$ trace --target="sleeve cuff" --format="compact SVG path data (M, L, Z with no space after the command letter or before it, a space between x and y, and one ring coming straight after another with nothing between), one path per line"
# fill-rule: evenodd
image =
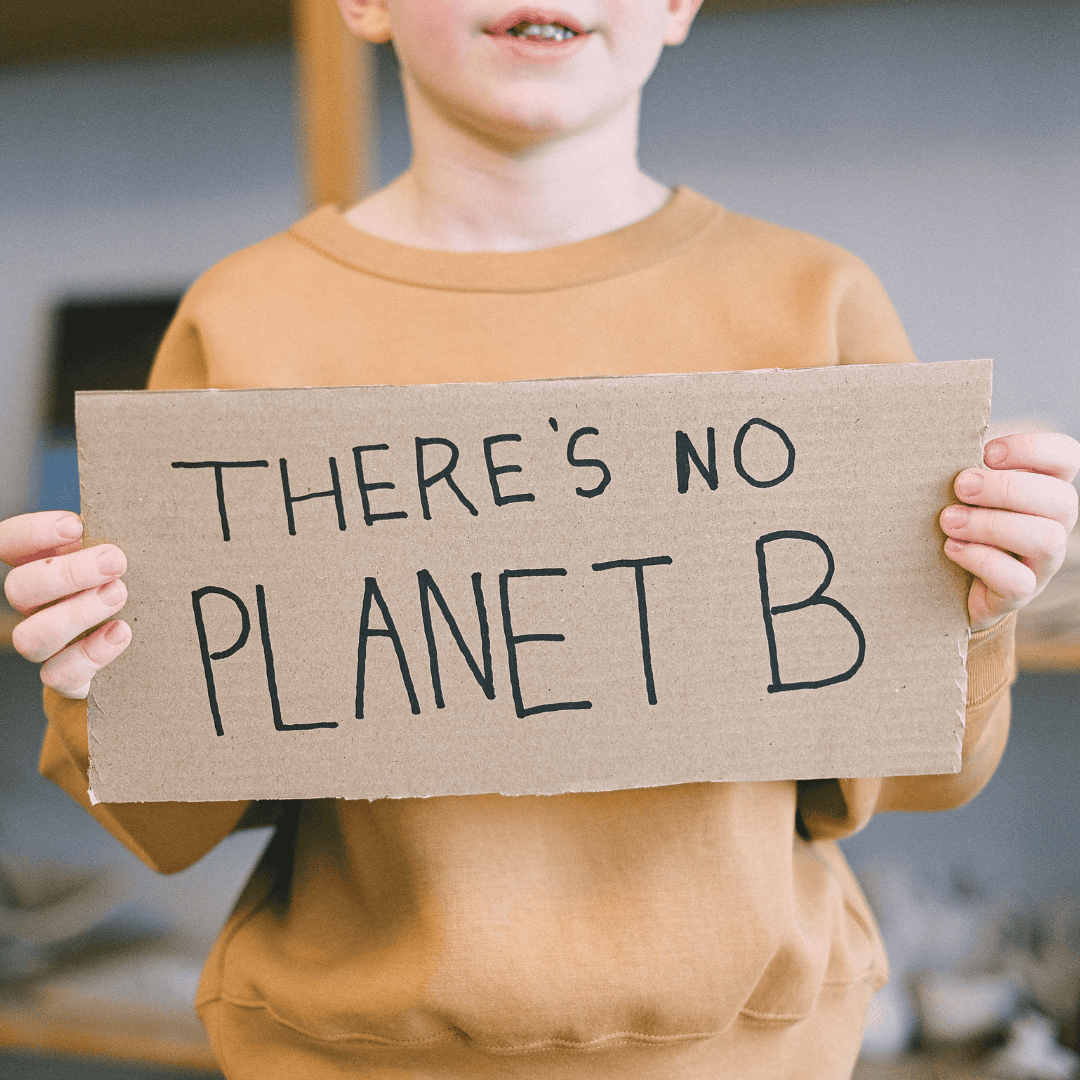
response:
M968 681L966 701L969 709L984 705L1002 691L1015 678L1015 634L1016 612L1010 612L1004 616L993 626L975 633L971 636L968 649L967 668Z
M45 687L44 706L49 721L39 761L40 772L63 789L121 843L153 870L171 874L192 865L235 829L249 806L248 802L164 802L91 804L88 788L89 755L85 700L71 700Z

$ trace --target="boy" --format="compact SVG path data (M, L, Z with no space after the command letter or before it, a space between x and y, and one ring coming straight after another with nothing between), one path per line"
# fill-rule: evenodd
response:
M852 1070L867 1001L886 978L885 959L867 908L833 840L860 828L874 811L954 807L974 795L994 770L1007 733L1013 611L1037 593L1060 564L1075 510L1080 445L1060 435L997 439L986 447L987 469L966 469L955 481L960 504L942 512L947 555L972 573L969 699L961 773L942 777L718 784L538 797L480 796L346 802L88 805L85 703L92 675L126 647L131 631L113 617L124 603L124 555L109 544L81 551L79 520L66 514L33 514L0 525L0 557L13 564L7 595L28 618L15 630L17 648L42 665L49 719L41 767L151 866L168 872L188 865L240 824L274 819L278 829L207 964L197 1003L228 1077L605 1077L841 1079ZM324 207L287 232L228 259L195 283L163 343L150 388L465 381L915 360L887 297L864 265L826 242L743 218L681 188L673 193L638 171L635 152L639 92L663 46L683 39L701 0L562 0L563 10L511 7L513 0L338 0L351 31L370 41L393 40L401 62L415 155L404 176L343 214Z

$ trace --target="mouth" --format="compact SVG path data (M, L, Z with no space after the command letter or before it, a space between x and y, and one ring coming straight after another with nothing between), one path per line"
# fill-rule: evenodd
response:
M557 45L587 34L586 29L574 18L564 13L537 9L516 9L484 31L491 36L508 36L530 44L547 45Z

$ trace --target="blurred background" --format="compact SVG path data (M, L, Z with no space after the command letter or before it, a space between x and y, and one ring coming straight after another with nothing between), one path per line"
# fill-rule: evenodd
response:
M994 424L999 430L1046 426L1080 437L1080 10L1077 0L889 0L785 4L708 2L687 43L666 53L643 99L643 167L664 182L688 184L732 209L821 235L858 253L882 278L923 361L994 357ZM179 295L200 272L228 253L286 227L314 203L349 200L407 166L410 146L392 48L360 50L342 38L332 0L155 0L59 0L0 3L0 517L37 508L79 507L70 395L76 389L139 387ZM1023 622L1011 746L989 788L970 806L950 814L882 817L844 845L880 918L893 960L894 982L875 1005L860 1076L1070 1076L1080 999L1080 554L1074 544L1069 564ZM191 1005L201 961L269 834L241 833L177 878L155 878L35 772L43 724L36 671L10 651L11 613L0 611L0 1067L4 1078L127 1077L214 1068Z

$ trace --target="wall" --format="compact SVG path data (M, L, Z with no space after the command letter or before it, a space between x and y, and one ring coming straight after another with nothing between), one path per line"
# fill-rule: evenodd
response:
M937 361L991 356L995 359L994 421L1040 418L1080 438L1080 217L1076 192L1080 166L1080 7L1074 0L923 0L919 2L842 5L715 16L698 20L683 46L667 50L644 94L640 157L645 170L665 182L687 184L734 210L821 235L861 255L882 278L922 360ZM381 151L387 176L404 167L409 157L399 92L390 84L384 89Z
M645 94L641 157L646 168L665 181L688 183L732 208L825 236L861 254L883 278L923 360L995 357L995 419L1039 417L1080 436L1080 214L1076 212L1075 181L1080 172L1080 6L1068 0L922 0L716 16L700 20L685 45L667 52ZM55 64L0 69L0 229L5 251L0 268L0 514L34 502L38 483L32 449L41 397L47 309L68 290L97 291L181 285L219 257L287 224L299 211L293 150L291 60L286 50L268 48L123 62ZM381 56L383 118L380 148L384 180L406 165L408 148L392 61Z
M641 158L655 176L692 185L732 208L824 235L860 253L883 278L923 360L995 356L997 418L1036 415L1080 437L1080 223L1075 190L1080 170L1080 6L1068 0L927 0L724 16L700 21L685 46L668 52L645 95ZM293 153L291 57L285 50L263 49L102 64L50 64L0 71L0 296L0 515L34 504L39 485L35 444L48 306L63 293L181 286L220 256L286 225L300 210ZM1019 690L1013 751L985 797L957 815L884 819L852 844L856 856L976 861L991 875L1080 892L1073 772L1080 755L1076 678L1026 679ZM107 857L103 835L77 813L60 826L62 799L29 779L40 720L32 680L14 697L14 658L2 670L7 707L27 710L6 724L29 723L26 750L4 782L7 849L42 849L59 857ZM229 885L209 885L226 871L206 863L182 884L140 886L180 917L191 888L220 916L255 849L240 841ZM391 56L380 55L383 110L380 146L384 179L405 165L409 152Z
M736 210L825 236L863 256L883 279L923 361L992 356L995 360L995 418L1044 417L1080 437L1080 219L1076 196L1080 157L1080 8L1073 0L932 0L920 3L879 3L715 18L698 25L685 45L667 55L646 97L642 159L658 176L690 184Z
M90 294L180 288L217 259L288 224L299 212L293 149L292 60L287 49L268 48L131 61L62 63L0 68L0 297L0 517L35 503L38 485L35 433L43 399L49 311L56 299L73 291Z

